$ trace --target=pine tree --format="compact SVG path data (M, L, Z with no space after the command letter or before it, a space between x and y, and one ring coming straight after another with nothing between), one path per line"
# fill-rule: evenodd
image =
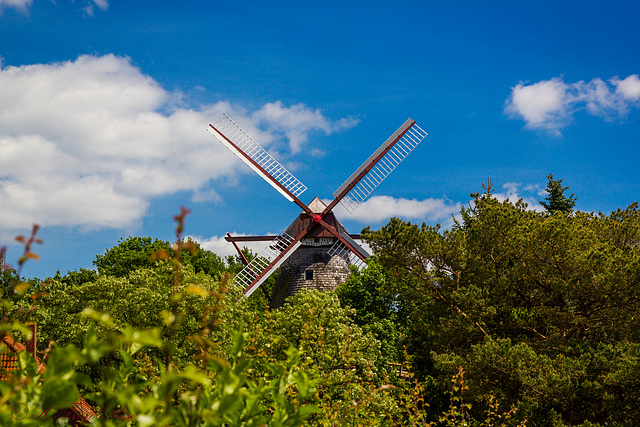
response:
M544 201L538 201L548 212L552 214L556 212L564 212L566 213L571 212L576 203L576 198L574 194L568 197L563 193L570 187L562 187L562 183L563 179L555 180L554 181L552 173L547 174L548 182L546 189L545 189L548 194Z

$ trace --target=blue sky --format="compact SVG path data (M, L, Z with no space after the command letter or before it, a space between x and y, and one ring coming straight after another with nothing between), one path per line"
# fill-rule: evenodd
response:
M300 198L308 203L315 195L325 199L409 116L430 135L353 215L335 212L353 234L368 224L377 229L393 215L417 222L446 225L487 179L494 181L498 196L515 200L521 197L536 209L550 171L576 194L578 210L609 212L638 200L640 123L640 1L347 2L267 2L56 0L0 0L0 245L9 245L8 262L15 262L21 253L12 236L28 233L33 223L41 224L44 244L36 248L42 259L27 266L23 274L42 278L63 271L92 267L95 256L129 235L173 239L173 217L182 205L192 210L185 231L219 254L231 253L232 248L221 240L225 233L260 234L279 233L295 218L300 208L285 200L205 131L225 111L309 188Z

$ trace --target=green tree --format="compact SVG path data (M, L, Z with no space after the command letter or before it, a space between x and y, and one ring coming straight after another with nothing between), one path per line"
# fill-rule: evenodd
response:
M92 282L96 280L98 276L98 274L95 270L91 270L82 268L78 271L74 270L73 271L69 271L63 277L58 269L56 275L51 279L59 281L70 287L80 286L86 283Z
M402 305L402 301L387 291L389 278L385 271L373 257L368 262L366 268L360 270L354 269L346 282L339 285L336 292L342 306L355 308L354 322L360 326L364 331L372 333L381 343L380 369L389 369L389 364L403 362L404 357L403 346L407 325L406 313Z
M38 323L38 348L45 348L51 340L61 345L72 344L78 347L82 347L85 335L91 326L92 320L83 315L84 310L91 309L108 314L113 319L112 326L115 330L121 330L127 325L139 329L164 328L164 337L168 340L168 329L164 326L166 313L170 312L173 292L172 268L166 261L153 268L141 268L131 271L124 277L105 275L99 275L94 281L78 283L52 279L46 286L46 293L38 298L37 310L33 313L31 318ZM200 317L207 305L217 302L216 295L221 285L206 273L195 273L193 266L186 266L180 271L181 283L178 290L184 294L180 301L181 326L172 339L178 350L178 357L187 360L197 351L186 338L198 331ZM25 312L32 299L26 298L13 310Z
M144 267L150 267L155 263L151 259L152 255L161 251L167 252L171 250L171 246L169 242L156 239L137 237L129 237L126 239L120 239L117 245L105 251L104 255L97 255L96 259L93 263L96 267L100 275L107 275L119 277L123 277L132 271Z
M104 255L97 255L94 263L100 275L109 275L119 277L123 277L136 269L152 267L155 263L153 255L162 252L168 255L172 250L172 246L169 242L147 237L129 237L125 239L121 239L116 246L105 251ZM225 270L224 261L216 254L202 249L198 243L191 241L195 251L191 252L186 250L181 250L181 261L186 265L193 265L196 272L203 272L219 280L221 275Z
M522 201L515 203L498 201L487 186L483 194L473 194L473 202L461 214L461 219L450 231L393 219L379 231L364 230L363 237L370 242L380 262L391 278L388 292L399 297L408 311L411 326L407 333L410 353L414 353L423 376L435 375L444 386L461 365L465 370L472 415L479 420L493 395L507 408L518 406L520 420L526 418L538 424L577 425L588 422L604 424L640 424L640 411L629 406L640 398L640 381L633 375L640 363L636 350L640 342L640 319L636 314L640 307L640 218L637 203L608 215L577 212L573 215L542 215L529 210Z
M562 184L563 179L554 180L551 172L547 176L548 181L546 189L547 195L544 200L539 202L546 210L548 212L552 214L556 212L562 212L567 213L571 212L575 205L577 200L574 194L568 197L564 194L569 187L563 187Z
M15 269L9 267L4 269L0 264L0 297L8 301L14 301L20 298L20 295L15 291L15 287L17 284L25 282L25 279L20 277Z

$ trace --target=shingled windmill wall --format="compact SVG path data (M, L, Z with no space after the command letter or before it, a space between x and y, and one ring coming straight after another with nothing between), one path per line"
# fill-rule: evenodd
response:
M271 308L277 308L282 306L287 298L294 295L303 289L314 289L322 291L333 290L341 283L345 282L350 273L347 261L339 256L330 256L328 252L329 246L307 246L303 245L290 257L280 267L272 294ZM313 279L307 279L307 271L313 271Z

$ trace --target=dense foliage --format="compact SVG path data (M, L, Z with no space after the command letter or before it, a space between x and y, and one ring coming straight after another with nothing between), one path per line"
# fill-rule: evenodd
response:
M437 227L419 226L395 219L378 231L366 231L380 262L392 279L387 284L387 292L398 297L411 320L407 338L410 351L420 363L414 367L424 376L439 376L441 384L462 365L466 374L472 417L480 417L479 412L494 398L507 407L517 407L519 420L527 419L535 425L598 423L602 425L640 425L640 319L637 314L640 308L640 214L637 203L608 215L558 211L542 214L528 210L524 203L498 202L489 185L483 194L475 194L472 203L452 230L442 231Z
M102 255L97 255L94 263L98 274L120 277L126 276L131 272L141 268L153 267L155 263L154 255L161 253L169 253L172 249L172 245L168 242L157 239L134 237L130 237L119 241L118 245L108 250ZM222 273L225 269L224 262L219 256L209 251L203 250L197 242L189 241L191 246L192 250L182 250L180 256L182 263L193 267L196 273L203 272L219 280Z
M607 215L572 211L575 196L564 197L565 187L549 176L547 212L533 212L522 202L497 201L489 185L470 202L450 231L393 219L380 230L362 232L376 253L364 270L357 270L334 292L301 292L280 309L269 310L266 298L258 292L244 300L230 278L242 265L234 256L225 261L181 237L187 210L176 216L178 240L174 243L135 237L125 239L95 259L96 270L79 270L42 281L21 278L23 264L34 257L35 228L31 239L21 238L26 250L13 270L0 255L3 317L0 333L11 333L19 342L27 339L26 321L37 321L39 356L46 358L47 370L39 373L34 358L22 351L19 368L0 382L0 426L53 424L53 420L20 415L41 413L49 407L75 401L80 394L101 414L92 425L473 425L481 426L524 425L640 425L640 214L637 203Z

